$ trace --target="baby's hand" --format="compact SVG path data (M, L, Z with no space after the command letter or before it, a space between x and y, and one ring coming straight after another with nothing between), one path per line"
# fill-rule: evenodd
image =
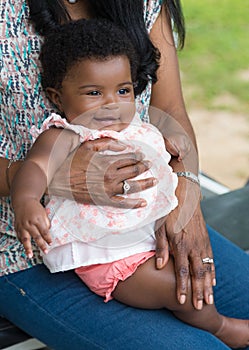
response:
M177 133L175 135L171 136L168 137L165 141L166 148L167 150L172 156L177 157L178 161L182 161L186 155L190 150L190 143L189 139L183 134Z
M43 252L45 255L47 252L47 244L51 244L52 240L50 234L49 235L50 222L48 218L44 207L40 203L40 202L34 199L29 199L26 203L14 208L15 216L15 229L19 240L23 245L25 249L26 254L29 259L33 257L33 254L31 242L31 238L33 238L37 245Z

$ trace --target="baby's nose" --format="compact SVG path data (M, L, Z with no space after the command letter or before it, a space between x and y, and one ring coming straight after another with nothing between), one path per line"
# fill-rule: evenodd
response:
M119 109L119 105L120 104L116 103L112 102L114 103L108 103L102 106L103 110L104 109L114 110Z

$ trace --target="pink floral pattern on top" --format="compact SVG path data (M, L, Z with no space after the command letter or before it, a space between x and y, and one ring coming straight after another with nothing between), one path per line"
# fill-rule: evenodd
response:
M146 159L150 161L152 165L150 169L136 179L141 178L154 177L158 179L158 184L151 188L136 194L127 195L134 198L142 197L147 201L146 207L135 209L125 209L106 206L102 206L86 204L80 204L75 201L53 196L48 201L46 205L48 215L51 221L51 227L50 231L52 238L52 245L47 249L50 251L62 245L66 245L75 242L102 244L103 255L107 256L108 247L113 236L117 246L122 245L123 237L119 240L117 236L122 236L122 233L126 233L126 239L131 244L137 245L142 244L146 235L153 234L153 226L156 220L166 215L177 206L177 199L175 195L175 191L177 184L177 177L169 165L170 155L165 149L163 137L155 127L141 121L137 113L128 127L119 132L108 130L96 130L88 129L81 125L70 124L63 118L56 114L52 114L43 124L42 129L36 132L34 129L31 130L34 136L53 126L73 131L79 136L80 142L91 140L107 136L121 141L127 144L126 152L138 150L145 154ZM91 260L82 258L87 255L82 247L77 250L77 255L81 255L81 264L86 265L90 264ZM44 261L51 270L54 272L53 259L50 260L50 252L44 257ZM100 239L106 236L110 236L106 242ZM65 271L65 265L60 268ZM146 227L150 227L149 234ZM58 267L56 262L56 271L58 271ZM127 235L128 231L131 235ZM103 264L103 257L101 261Z

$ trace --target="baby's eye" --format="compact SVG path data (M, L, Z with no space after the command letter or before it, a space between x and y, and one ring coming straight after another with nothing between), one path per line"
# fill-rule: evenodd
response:
M122 88L118 90L118 92L120 95L124 95L129 93L130 91L130 89L126 88Z
M96 91L91 91L87 93L87 95L96 96L101 95L101 93L99 91L95 90Z

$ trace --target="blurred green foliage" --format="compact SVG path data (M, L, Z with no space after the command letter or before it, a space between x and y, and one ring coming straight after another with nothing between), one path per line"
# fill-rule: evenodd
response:
M249 0L182 0L182 5L185 18L186 30L186 40L184 49L179 52L179 59L185 98L188 107L195 107L213 109L227 109L231 111L242 112L248 114L249 108Z

